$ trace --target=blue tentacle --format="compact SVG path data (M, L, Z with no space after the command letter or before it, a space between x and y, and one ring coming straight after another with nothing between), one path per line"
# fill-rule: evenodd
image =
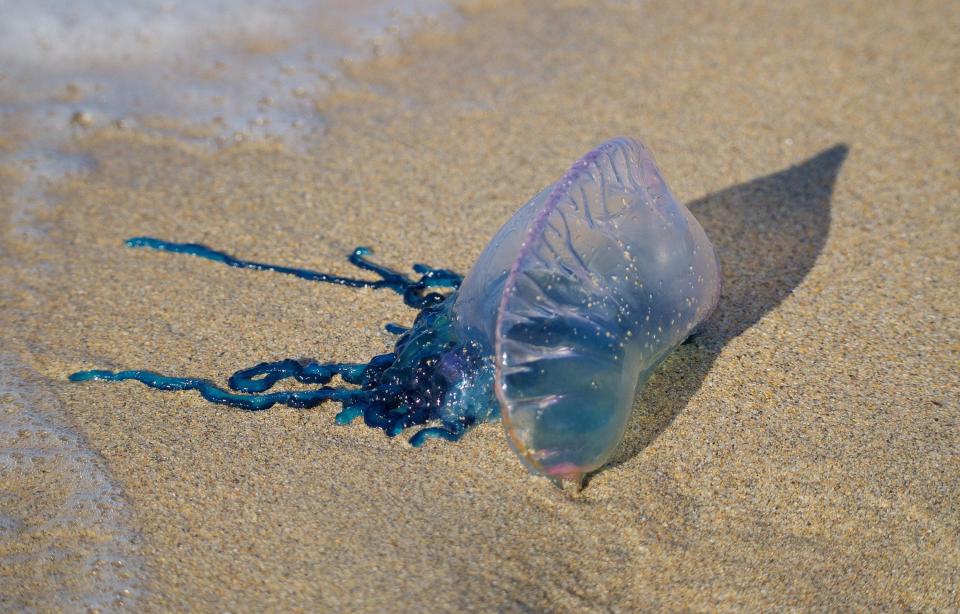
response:
M426 292L431 288L458 288L463 279L461 275L445 269L434 268L423 264L415 264L413 269L421 278L414 280L397 271L370 261L365 257L374 253L367 247L357 247L348 258L349 262L362 270L373 272L379 276L381 280L366 280L335 275L316 271L235 258L229 254L198 243L183 243L171 242L151 237L134 237L124 242L127 246L135 248L143 247L161 251L192 255L238 268L278 272L311 281L336 284L356 288L390 289L404 297L404 302L409 306L419 309L442 302L447 296L434 292Z
M416 263L412 269L420 276L417 280L366 259L373 252L360 246L347 257L354 266L377 275L380 280L365 280L240 259L198 243L175 243L148 237L138 237L128 240L126 245L193 255L239 268L275 271L303 279L352 287L387 288L402 295L406 304L420 310L411 328L389 323L385 330L398 336L393 352L375 356L365 363L320 362L288 359L262 363L236 371L228 379L229 390L205 379L167 376L148 370L93 370L76 372L68 378L75 382L97 380L117 382L131 380L159 390L196 391L206 400L251 411L263 410L278 404L301 409L316 407L325 401L339 402L342 407L335 419L338 424L347 424L361 416L368 426L381 429L392 438L410 427L431 423L440 424L419 430L409 441L418 448L430 439L457 440L477 421L491 417L489 410L479 417L492 394L487 384L472 388L468 383L492 381L489 364L476 355L476 349L456 338L451 310L462 277L451 271ZM319 387L314 389L268 392L285 379ZM450 288L454 292L445 296L430 289ZM465 393L475 398L461 404ZM331 384L337 376L342 384Z

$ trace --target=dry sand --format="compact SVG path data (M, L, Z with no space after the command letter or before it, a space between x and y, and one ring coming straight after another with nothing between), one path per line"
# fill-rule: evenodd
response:
M960 5L952 2L752 4L469 3L459 29L426 31L396 53L350 69L351 82L317 103L328 128L306 151L249 143L219 151L128 131L91 127L70 145L94 170L48 188L48 206L26 222L43 232L25 235L11 196L21 177L2 171L2 351L33 370L17 375L62 412L92 450L128 508L129 594L116 596L146 610L459 611L597 611L749 609L955 610L960 607L960 429L958 423L958 105L960 90ZM679 198L690 205L721 252L726 284L721 305L702 335L667 361L642 397L619 458L575 496L525 473L504 442L500 424L484 424L455 445L434 443L419 451L360 424L337 427L333 407L248 413L207 404L192 393L160 393L135 384L68 384L66 375L82 368L142 368L221 379L237 368L290 355L361 361L391 345L381 325L413 317L392 293L345 289L122 247L123 238L144 234L209 243L252 258L347 273L342 256L356 245L374 245L381 260L398 266L420 261L466 271L492 233L516 208L594 144L622 133L648 143ZM83 538L38 527L63 496L57 465L1 486L0 606L56 607L60 588L93 582L75 561L117 535L94 525ZM38 544L60 544L63 556L29 558ZM5 396L5 412L23 407Z

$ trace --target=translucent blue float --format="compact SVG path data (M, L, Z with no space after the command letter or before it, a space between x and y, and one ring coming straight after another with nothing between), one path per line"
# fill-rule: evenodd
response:
M582 483L583 476L607 463L622 438L637 394L658 364L711 314L719 299L721 280L718 258L698 221L671 194L647 148L632 139L610 140L577 161L563 177L530 200L497 232L465 279L450 271L415 264L416 279L368 261L369 250L358 248L349 258L354 265L381 278L365 280L241 260L199 244L172 243L150 238L130 239L128 245L196 255L236 267L278 271L311 280L357 287L388 288L403 295L405 303L421 311L410 329L387 325L399 338L393 351L361 364L300 362L287 359L239 371L228 379L229 390L202 379L168 377L148 371L84 371L71 375L70 380L135 380L162 390L196 390L209 401L257 411L279 404L306 409L332 399L344 406L336 420L344 424L358 417L393 436L412 426L425 425L409 441L418 447L431 437L455 441L476 423L502 417L509 444L529 470L554 479ZM276 383L289 378L320 387L309 390L269 392ZM336 375L344 384L330 385Z

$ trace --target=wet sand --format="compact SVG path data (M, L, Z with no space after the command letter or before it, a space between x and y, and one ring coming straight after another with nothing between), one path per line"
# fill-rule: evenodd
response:
M98 124L79 131L69 148L91 170L49 185L43 207L23 212L14 202L21 177L8 168L0 174L1 342L34 394L60 406L65 421L95 454L128 510L116 524L88 530L88 540L62 540L71 556L30 555L51 542L56 509L23 503L24 480L64 500L60 464L6 470L0 529L0 606L56 608L58 586L89 582L90 567L75 562L111 540L123 542L112 556L135 563L117 600L147 611L635 611L639 609L953 610L960 607L960 429L958 425L958 129L960 10L948 1L906 5L808 3L771 9L761 3L620 5L470 2L459 28L425 30L388 56L347 68L349 80L316 104L326 127L301 149L262 142L220 149ZM677 196L691 208L719 249L726 279L720 307L703 332L666 362L644 392L618 458L575 496L527 474L505 444L500 424L483 424L457 444L432 443L420 450L361 425L335 426L333 406L248 413L212 405L191 393L160 393L133 383L70 385L65 376L84 368L141 368L216 379L260 361L294 356L359 362L390 348L385 321L409 322L413 314L394 294L314 284L274 274L231 269L198 259L125 249L121 241L137 234L208 243L240 256L340 273L351 272L343 257L356 245L374 246L380 261L401 267L418 261L466 272L490 236L512 212L592 146L621 133L648 143ZM9 394L1 399L6 412L24 411ZM17 142L13 121L0 148Z

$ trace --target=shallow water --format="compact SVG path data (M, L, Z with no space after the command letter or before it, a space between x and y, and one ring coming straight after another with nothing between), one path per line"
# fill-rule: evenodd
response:
M62 411L52 394L43 392L25 378L30 375L9 356L0 355L0 484L4 485L0 491L0 607L15 609L24 607L81 610L135 606L141 591L143 569L132 514L126 500L105 471L103 460L91 451L80 435L62 423Z
M14 146L0 148L0 161L20 170L24 178L14 194L16 231L24 238L43 233L35 214L47 208L45 188L59 179L92 170L93 161L68 151L72 136L107 126L167 136L201 146L216 147L251 139L278 140L296 149L325 130L325 118L316 110L316 102L344 77L345 66L392 50L403 36L432 24L453 25L455 16L444 0L407 0L397 3L384 0L194 0L81 0L7 0L0 5L0 126Z
M314 101L342 76L341 65L382 52L410 30L450 13L443 0L406 0L398 4L379 0L237 0L144 0L129 2L122 0L9 0L3 3L4 18L0 23L0 62L6 94L0 101L7 110L25 112L38 126L60 134L72 124L79 127L114 122L133 127L137 123L221 139L239 139L269 135L295 140L298 134L323 128L323 119L314 111Z

